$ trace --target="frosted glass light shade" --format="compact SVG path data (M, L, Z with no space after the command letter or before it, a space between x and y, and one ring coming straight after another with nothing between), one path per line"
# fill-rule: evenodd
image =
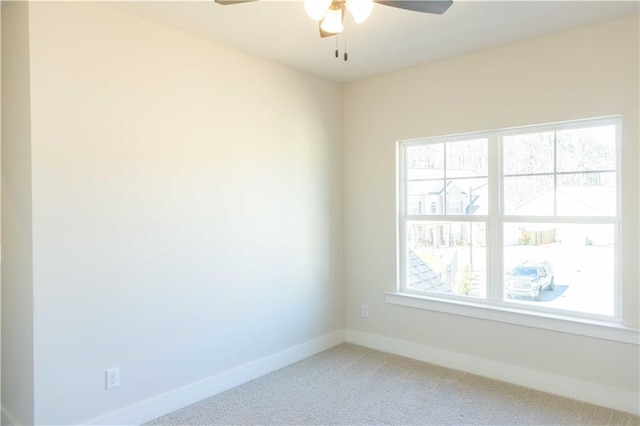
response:
M332 0L304 0L304 6L305 10L310 17L315 20L319 20L323 18L327 12L327 11L331 4Z
M374 4L373 0L346 0L346 6L349 11L353 16L356 23L360 23L367 19L367 17L371 14Z
M321 23L320 28L324 31L330 33L340 33L344 28L342 21L342 16L343 14L342 9L331 9L327 10L324 18Z

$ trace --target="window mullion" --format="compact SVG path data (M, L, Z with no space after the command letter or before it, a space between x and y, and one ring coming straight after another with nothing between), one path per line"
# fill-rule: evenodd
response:
M449 214L448 208L447 185L447 143L443 143L443 154L444 156L443 161L444 167L443 174L444 178L443 193L443 203L442 214Z
M557 206L558 202L557 197L557 170L558 172L557 163L557 131L552 132L554 136L553 155L553 199L554 203L553 210L553 215L557 217Z
M397 265L397 274L398 282L396 288L402 291L406 289L407 276L406 241L406 236L408 179L407 173L408 167L408 161L406 153L406 147L403 145L397 145L397 151L399 170L399 181L400 193L397 201L398 207L398 214L399 220L397 225L399 229L397 231L397 243L399 248L399 252L396 259Z
M501 219L502 203L502 185L500 162L501 157L500 150L500 135L494 134L489 137L488 146L488 174L489 190L488 194L489 198L487 232L487 277L487 299L492 300L502 300L503 289L502 276L502 232L503 227Z

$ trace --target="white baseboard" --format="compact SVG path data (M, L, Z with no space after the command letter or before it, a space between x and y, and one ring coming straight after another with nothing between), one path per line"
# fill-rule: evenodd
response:
M574 399L634 414L640 416L640 393L620 389L552 374L488 360L472 356L373 334L347 329L346 334L346 341L358 345L466 372Z
M127 407L123 409L83 423L90 425L137 425L154 419L245 383L326 350L345 341L345 330L340 330L269 356L218 374Z

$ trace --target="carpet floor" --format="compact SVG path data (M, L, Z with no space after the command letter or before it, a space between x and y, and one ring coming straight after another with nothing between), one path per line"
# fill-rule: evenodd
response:
M640 425L640 418L630 414L485 378L438 366L345 343L280 370L152 421L148 425L428 425L457 425L470 424L493 425Z

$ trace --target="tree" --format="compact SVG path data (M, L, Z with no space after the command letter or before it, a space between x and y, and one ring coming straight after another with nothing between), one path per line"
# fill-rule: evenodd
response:
M464 269L459 282L457 289L457 293L461 295L468 296L472 295L473 289L473 273L471 265L467 265Z

